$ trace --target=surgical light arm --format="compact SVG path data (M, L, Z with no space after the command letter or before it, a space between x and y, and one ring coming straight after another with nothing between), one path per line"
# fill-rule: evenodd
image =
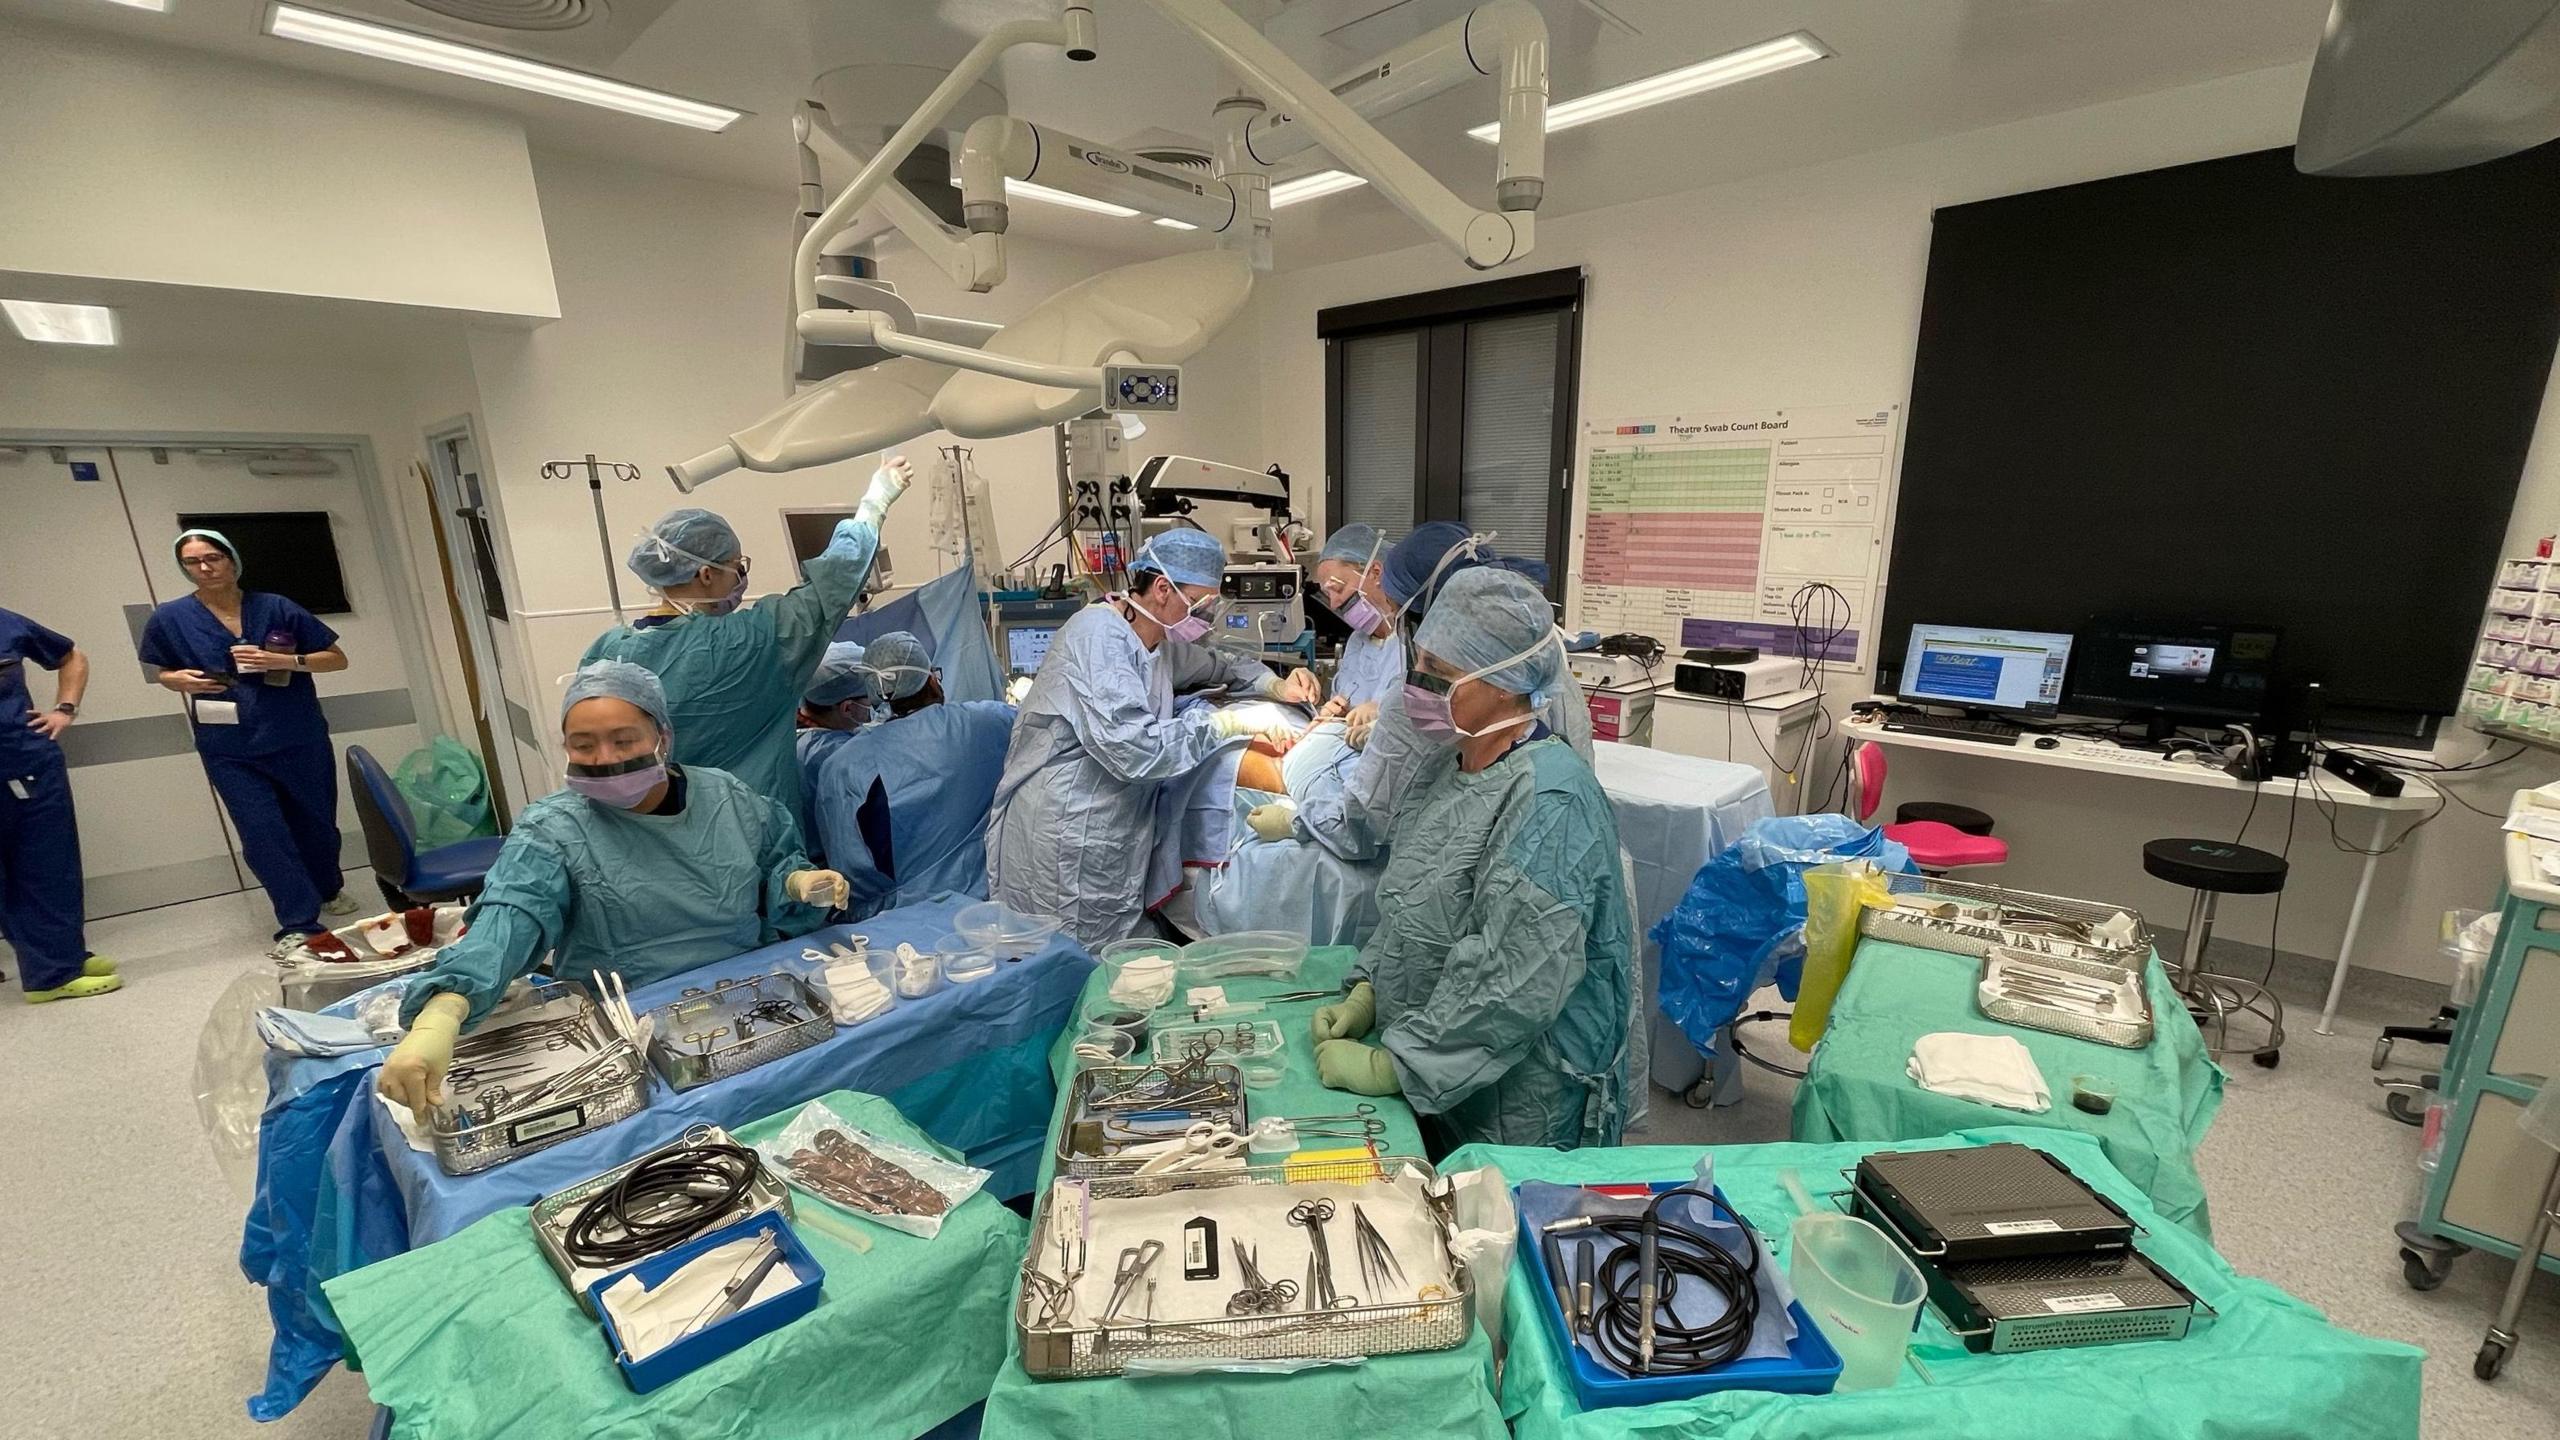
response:
M893 177L878 187L873 199L877 214L957 285L977 290L975 265L966 237L954 232ZM804 100L794 121L795 131L802 136L804 153L803 194L809 197L816 183L814 156L807 151L807 138L822 137L864 173L875 159L837 130L822 107ZM805 252L808 234L825 226L824 211L800 232ZM821 236L806 265L816 268L829 236Z

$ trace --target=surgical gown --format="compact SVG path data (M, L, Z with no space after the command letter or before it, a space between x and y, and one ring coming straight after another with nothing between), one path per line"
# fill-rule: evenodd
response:
M1160 652L1147 650L1126 618L1110 604L1083 609L1060 628L1019 712L997 788L987 834L989 894L1028 914L1061 917L1067 932L1089 947L1130 936L1148 907L1165 897L1146 893L1158 839L1181 817L1159 813L1164 784L1195 769L1223 748L1208 707L1173 715L1174 668L1202 665L1215 657L1168 641Z
M1444 1142L1573 1147L1619 1143L1637 1080L1630 1029L1637 972L1635 942L1612 807L1587 764L1559 739L1530 740L1475 775L1460 770L1456 749L1442 745L1425 763L1397 819L1377 897L1381 920L1355 967L1375 988L1377 1011L1372 1040L1387 1050L1406 1099L1435 1122Z
M1383 639L1365 631L1347 638L1335 672L1332 688L1333 695L1352 707L1371 702L1383 703L1391 693L1400 691L1407 669L1407 653L1401 630L1393 628Z
M880 540L875 526L850 518L839 523L825 551L805 563L803 584L725 615L687 614L658 622L610 628L587 648L581 664L611 657L636 663L658 675L667 694L676 763L722 769L782 804L797 828L803 811L801 779L795 756L794 733L798 703L829 643L859 594Z
M788 898L783 884L791 873L808 867L792 817L781 806L720 769L685 765L683 809L670 816L619 810L563 789L527 806L488 874L485 888L466 916L467 929L406 992L401 1013L407 1021L437 992L462 993L476 1023L510 983L550 952L556 976L577 981L613 969L630 989L818 927L823 913Z
M1386 846L1402 800L1410 791L1420 766L1443 747L1416 733L1404 711L1401 674L1384 696L1368 740L1358 757L1339 771L1338 781L1312 787L1305 795L1292 794L1299 807L1296 828L1299 839L1315 842L1343 859L1374 859ZM1540 720L1589 765L1593 754L1593 733L1587 706L1579 688L1560 680L1557 692L1539 712Z
M986 897L986 834L1016 712L999 701L937 703L843 737L808 774L817 835L831 866L848 878L855 919L948 892ZM858 822L859 810L875 781L881 786L889 806L891 875L875 864Z

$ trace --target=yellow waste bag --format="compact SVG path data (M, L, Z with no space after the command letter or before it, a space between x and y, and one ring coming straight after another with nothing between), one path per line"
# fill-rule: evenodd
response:
M1806 897L1805 952L1802 973L1789 1030L1791 1044L1809 1052L1825 1030L1832 1004L1849 970L1859 937L1859 918L1864 907L1890 908L1894 901L1876 866L1860 859L1819 866L1803 872Z

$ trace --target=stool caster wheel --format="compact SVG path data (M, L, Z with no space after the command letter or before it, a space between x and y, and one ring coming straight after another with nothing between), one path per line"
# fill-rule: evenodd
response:
M2418 1103L2417 1094L2407 1090L2393 1089L2385 1093L2385 1108L2390 1117L2403 1124L2415 1127L2423 1126L2425 1117L2424 1107Z
M1706 1110L1712 1103L1715 1090L1715 1082L1712 1076L1701 1078L1696 1084L1681 1092L1681 1098L1689 1109Z
M2393 1046L2393 1037L2383 1036L2376 1040L2370 1059L2370 1068L2376 1071L2382 1070L2388 1065Z
M2509 1347L2503 1342L2492 1339L2485 1342L2475 1356L2473 1368L2475 1377L2483 1381L2495 1380L2500 1373L2509 1355Z
M2270 1069L2278 1068L2281 1051L2272 1049L2253 1053L2251 1058L2254 1064L2261 1068Z
M2405 1281L2412 1290L2426 1292L2438 1289L2449 1275L2455 1255L2451 1253L2427 1253L2404 1248L2400 1251Z

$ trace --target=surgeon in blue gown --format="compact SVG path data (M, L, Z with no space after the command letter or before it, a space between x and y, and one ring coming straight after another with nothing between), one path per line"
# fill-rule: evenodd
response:
M1015 716L1013 707L998 701L948 702L920 639L907 631L877 635L868 648L863 669L891 718L869 725L828 750L810 775L817 836L832 868L845 875L854 895L848 907L854 919L950 892L986 897L986 831ZM860 810L876 784L887 806L887 855L874 857L860 825Z
M629 552L628 569L660 594L663 603L649 615L606 631L588 647L582 662L611 658L634 662L657 674L664 685L679 745L675 762L723 769L784 806L797 822L804 809L793 733L797 707L832 638L860 594L877 551L881 519L909 483L911 469L901 456L876 471L854 517L839 523L826 549L805 563L801 585L745 605L750 563L733 528L719 515L689 507L668 513Z
M816 813L816 779L826 757L856 733L876 720L877 702L870 675L863 665L864 647L854 641L831 642L799 703L794 743L802 790L801 829L813 858L824 857Z
M487 875L486 886L466 916L466 932L408 987L401 1007L408 1034L386 1062L378 1083L383 1094L417 1112L437 1103L459 1030L489 1013L509 984L550 954L555 976L580 982L610 969L632 988L816 928L847 893L843 876L808 865L791 815L778 804L720 769L669 762L675 740L662 687L653 673L609 659L584 666L570 681L561 711L568 786L527 806Z
M138 658L157 670L158 683L186 698L194 744L240 838L242 856L267 893L277 925L272 955L282 956L325 928L320 916L353 915L358 905L342 893L338 815L338 764L312 675L342 671L349 664L333 630L286 596L241 588L242 557L220 533L196 528L178 536L172 548L195 593L157 606L144 626Z
M73 801L59 738L77 716L89 676L89 660L70 639L19 613L0 607L0 937L14 950L25 1000L30 1003L102 995L122 987L113 961L92 953L85 943L83 874ZM26 671L32 665L56 672L54 704L38 712L30 695Z
M1633 1023L1639 977L1614 811L1587 763L1540 720L1540 701L1573 684L1545 594L1522 576L1482 567L1450 578L1416 633L1416 661L1403 702L1412 726L1430 748L1398 813L1379 893L1380 925L1362 950L1348 998L1319 1010L1313 1025L1319 1078L1328 1088L1408 1099L1442 1149L1473 1143L1566 1147L1618 1144L1642 1073Z
M1374 526L1356 522L1337 528L1320 552L1312 569L1317 594L1349 629L1334 676L1332 694L1317 715L1318 723L1301 737L1280 768L1288 780L1285 795L1251 809L1246 822L1265 840L1292 839L1302 792L1322 807L1333 797L1315 794L1316 787L1333 788L1359 759L1348 737L1355 732L1365 741L1384 702L1401 686L1406 669L1406 649L1396 610L1383 591L1384 534Z
M1225 661L1202 647L1213 627L1227 553L1215 538L1195 529L1174 529L1148 539L1134 558L1127 592L1081 611L1060 627L1020 709L996 791L986 839L990 895L1027 914L1060 917L1066 931L1089 948L1135 934L1150 907L1167 898L1149 881L1159 841L1178 828L1179 814L1166 808L1167 787L1237 740L1264 733L1283 739L1293 731L1248 708L1173 710L1176 686L1225 674L1253 694L1304 695L1294 677L1286 691L1258 663Z

